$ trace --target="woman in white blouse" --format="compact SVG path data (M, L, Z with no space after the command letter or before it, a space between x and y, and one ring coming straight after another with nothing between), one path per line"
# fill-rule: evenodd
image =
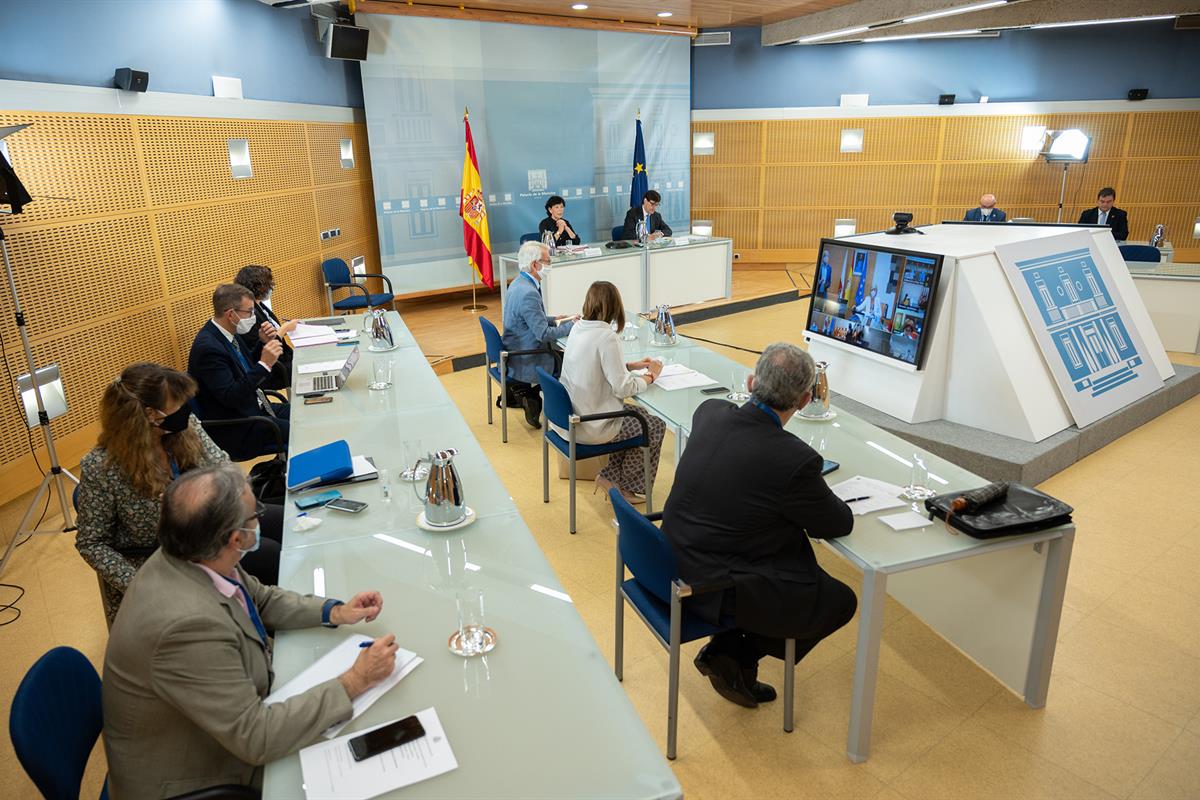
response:
M584 301L581 320L576 322L567 340L560 381L569 393L575 413L583 415L625 410L624 399L644 391L658 376L662 368L660 361L649 359L625 363L618 334L625 326L623 304L618 289L607 280L592 283ZM644 503L646 488L641 449L632 448L611 454L608 465L600 472L596 480L597 488L605 492L616 486L631 503ZM588 444L599 444L641 436L642 426L632 417L582 422L576 429L576 442ZM635 412L646 422L650 437L651 481L656 473L665 430L663 420L635 408ZM565 438L569 434L555 426L555 430ZM647 369L646 374L635 374L632 370Z

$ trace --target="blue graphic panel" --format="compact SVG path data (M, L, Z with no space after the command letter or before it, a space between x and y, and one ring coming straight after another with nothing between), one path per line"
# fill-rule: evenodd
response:
M1143 361L1125 324L1113 301L1113 297L1094 261L1089 249L1085 248L1042 257L1015 262L1032 295L1047 332L1076 392L1096 397L1137 378Z

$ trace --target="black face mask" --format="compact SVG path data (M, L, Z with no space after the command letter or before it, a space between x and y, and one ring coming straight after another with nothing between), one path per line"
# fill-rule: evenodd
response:
M187 428L189 423L190 409L186 403L175 412L164 417L157 425L166 433L169 434L181 432Z

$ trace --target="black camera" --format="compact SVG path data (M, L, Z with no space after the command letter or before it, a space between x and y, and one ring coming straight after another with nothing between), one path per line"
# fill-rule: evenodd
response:
M891 234L919 233L919 231L908 224L912 221L914 215L910 212L895 212L892 219L895 223L895 227L885 232Z

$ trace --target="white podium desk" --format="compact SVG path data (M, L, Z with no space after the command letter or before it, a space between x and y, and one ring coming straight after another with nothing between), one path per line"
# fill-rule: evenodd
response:
M579 314L587 289L597 280L607 280L617 286L628 312L645 311L662 304L677 306L732 296L732 240L724 238L685 236L660 240L647 247L632 246L624 249L607 249L604 242L588 244L586 252L577 254L560 253L552 258L550 267L542 274L542 295L547 314L554 316ZM508 285L519 273L517 254L511 253L499 256L499 265L502 306L505 301Z

